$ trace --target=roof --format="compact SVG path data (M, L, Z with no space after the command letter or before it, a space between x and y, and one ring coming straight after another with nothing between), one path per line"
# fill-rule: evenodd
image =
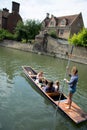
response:
M63 19L65 19L67 23L68 26L72 25L72 24L76 19L80 14L81 16L81 13L73 15L63 16L57 17L53 16L54 20L55 19L57 27ZM52 18L53 17L49 18L47 17L43 20L45 23L45 27L47 27Z
M80 14L77 14L75 15L64 16L58 17L57 16L58 24L62 21L60 20L66 19L68 23L68 25L71 25L78 16Z

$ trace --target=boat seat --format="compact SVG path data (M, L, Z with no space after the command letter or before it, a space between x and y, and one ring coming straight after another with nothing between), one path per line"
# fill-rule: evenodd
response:
M59 92L49 92L51 93L46 93L47 95L53 97L54 96L58 96L59 94Z

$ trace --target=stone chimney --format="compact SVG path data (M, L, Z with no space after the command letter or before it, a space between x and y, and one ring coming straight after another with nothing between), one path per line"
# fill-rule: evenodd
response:
M9 14L9 10L7 8L3 8L3 17L7 18Z
M51 18L55 17L53 16L55 15L51 14Z
M15 2L12 2L12 12L20 13L19 12L19 10L20 4Z
M46 13L46 18L49 18L49 13Z
M5 12L9 12L10 11L6 8L3 8L4 13Z

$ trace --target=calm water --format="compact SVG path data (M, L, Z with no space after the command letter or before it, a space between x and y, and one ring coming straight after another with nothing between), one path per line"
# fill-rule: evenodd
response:
M54 82L55 80L59 79L62 85L62 80L64 79L66 64L67 66L67 61L65 60L58 59L41 55L34 54L6 48L0 47L0 130L62 130L60 129L69 130L87 130L87 122L82 123L78 125L74 124L70 119L58 110L57 115L54 114L56 110L53 106L47 99L43 97L39 91L34 89L34 86L28 80L24 74L22 69L21 66L26 65L32 66L35 70L40 71L40 70L44 71L45 76L49 79L53 79ZM73 63L69 63L71 68L74 64L78 67L79 71L79 79L77 91L74 96L73 99L83 110L87 112L87 65L80 64L72 62ZM63 90L66 95L68 94L68 87L65 85Z

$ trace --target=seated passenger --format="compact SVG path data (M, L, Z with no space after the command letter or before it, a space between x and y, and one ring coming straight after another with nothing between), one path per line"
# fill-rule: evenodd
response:
M43 90L48 93L53 92L55 92L55 88L53 86L53 81L50 82L49 81L46 87L43 87Z
M42 83L43 79L44 79L43 74L43 72L41 70L36 76L36 82L38 83Z
M46 87L48 83L48 80L44 78L42 80L42 87Z
M60 85L59 81L57 81L54 83L55 91L59 91L59 85Z
M35 78L36 83L42 82L42 80L44 77L43 76L43 72L41 71L39 72L35 75L30 74L30 73L29 71L30 78L31 76L34 80Z

